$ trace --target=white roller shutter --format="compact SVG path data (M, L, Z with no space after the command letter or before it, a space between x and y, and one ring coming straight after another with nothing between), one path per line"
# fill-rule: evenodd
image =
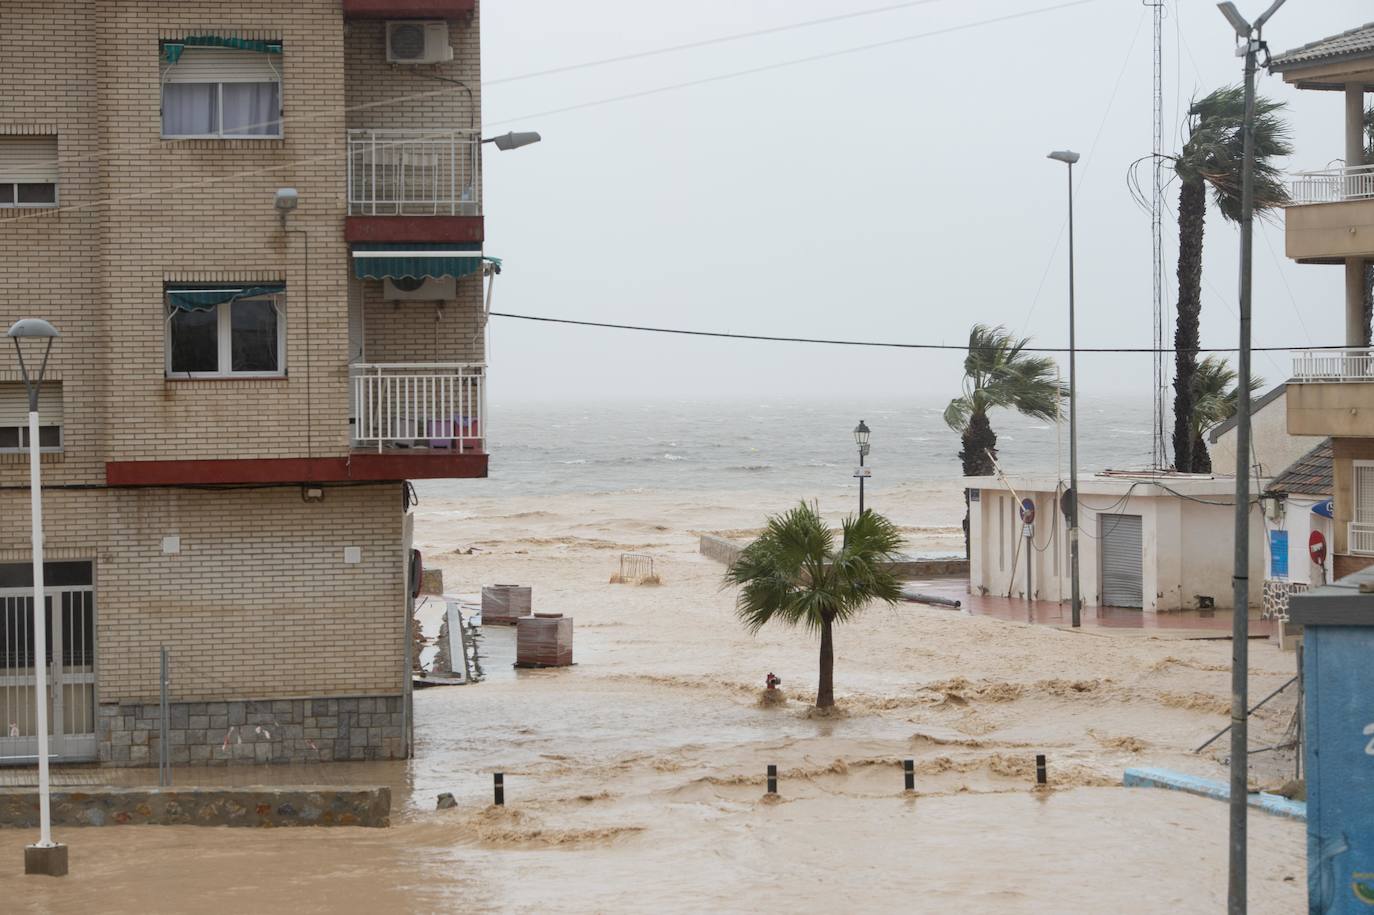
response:
M0 386L0 427L28 426L28 400L25 385L21 382L2 382ZM45 426L62 424L63 420L62 382L45 382L39 391L39 408L40 424Z
M246 82L280 82L280 56L253 51L221 48L186 48L176 64L164 64L162 68L162 81L173 83Z
M56 183L58 179L58 148L56 136L0 136L0 183Z
M1143 546L1141 516L1132 515L1115 515L1101 514L1099 518L1102 582L1101 604L1108 606L1141 608L1143 604Z

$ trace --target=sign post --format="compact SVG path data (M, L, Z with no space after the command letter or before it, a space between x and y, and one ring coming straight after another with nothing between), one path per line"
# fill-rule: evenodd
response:
M1023 535L1026 540L1026 598L1029 604L1034 600L1033 590L1032 569L1034 522L1036 515L1035 503L1029 498L1022 498L1019 507L1020 518L1023 524Z

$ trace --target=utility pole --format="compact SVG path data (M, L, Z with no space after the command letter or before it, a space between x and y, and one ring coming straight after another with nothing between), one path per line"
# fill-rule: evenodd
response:
M1275 13L1285 0L1276 0L1252 25L1241 16L1232 1L1217 4L1243 44L1236 53L1244 58L1244 99L1241 221L1240 233L1238 395L1237 420L1233 590L1232 689L1230 756L1228 914L1243 915L1247 912L1248 688L1249 512L1250 508L1249 469L1251 433L1250 397L1252 261L1254 189L1254 138L1255 82L1258 52L1267 49L1261 38L1263 24Z

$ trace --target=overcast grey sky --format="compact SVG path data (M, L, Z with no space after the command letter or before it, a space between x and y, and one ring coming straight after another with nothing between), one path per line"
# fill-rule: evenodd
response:
M1065 167L1044 158L1051 148L1077 149L1078 339L1080 346L1151 344L1150 220L1127 193L1126 166L1151 149L1151 23L1139 0L1103 0L865 51L579 110L534 116L554 109L1056 5L1064 0L934 0L919 6L640 60L486 87L483 108L488 130L538 129L543 144L486 158L487 249L507 262L496 287L495 310L593 320L772 334L961 344L974 321L1005 324L1047 346L1067 344ZM861 401L867 391L945 399L958 392L960 354L695 339L492 319L493 398L497 400L834 396ZM705 0L689 5L618 0L507 0L482 6L485 80L888 5L892 0ZM1284 259L1282 223L1257 225L1255 241L1255 344L1342 343L1341 268L1297 265ZM1188 98L1241 78L1231 32L1210 0L1169 0L1164 42L1165 146L1174 150ZM1259 91L1288 102L1295 150L1289 169L1320 168L1343 154L1341 95L1297 91L1264 74ZM1237 230L1214 215L1208 222L1204 260L1203 344L1236 344ZM1290 0L1265 31L1274 53L1351 27L1371 17L1359 0ZM1080 386L1085 393L1150 396L1151 359L1138 355L1080 357ZM1168 302L1175 297L1176 220L1165 213ZM1287 375L1285 354L1256 354L1255 370L1273 384ZM1253 18L1267 2L1242 0L1242 12Z

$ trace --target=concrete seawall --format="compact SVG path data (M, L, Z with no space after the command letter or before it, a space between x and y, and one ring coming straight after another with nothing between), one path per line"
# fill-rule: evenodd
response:
M391 796L390 787L291 786L287 787L92 787L53 789L51 796L52 823L56 826L183 825L262 827L327 826L389 827ZM37 828L39 824L38 794L34 787L0 788L0 828Z
M969 564L967 559L942 558L937 559L903 558L891 564L891 569L899 578L908 579L961 576L968 576ZM734 562L745 544L715 535L704 534L700 536L699 551L701 555L728 566Z

